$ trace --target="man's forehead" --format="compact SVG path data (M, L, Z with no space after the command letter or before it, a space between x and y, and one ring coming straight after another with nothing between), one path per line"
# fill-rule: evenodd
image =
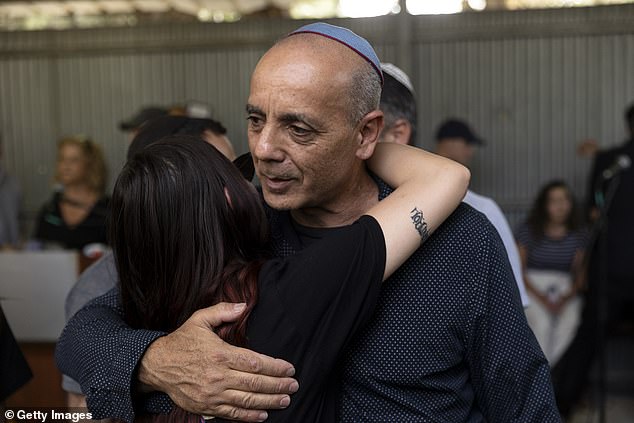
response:
M275 84L271 84L271 75L266 73L261 82L252 84L246 109L248 113L260 114L269 120L283 122L291 122L302 121L315 126L325 125L325 121L333 119L333 113L345 114L347 105L344 96L339 95L341 91L328 86L310 83L293 83L278 77Z
M297 89L318 89L343 84L347 86L358 72L359 66L368 66L358 55L351 53L349 49L333 41L309 34L306 36L318 39L311 42L303 38L304 33L293 37L292 41L280 43L269 50L262 58L256 67L252 76L252 88L261 84L268 86L277 85L285 88L290 87ZM323 43L332 43L324 47Z
M261 62L265 61L270 58L274 58L278 61L280 60L284 61L288 64L300 64L317 60L322 61L325 59L329 62L350 62L353 58L360 57L343 45L332 40L313 34L308 33L306 34L298 34L292 37L288 37L281 40L270 48L262 57Z
M359 64L332 54L322 54L325 52L315 50L302 52L295 49L280 48L268 52L257 65L254 71L251 82L252 93L254 88L258 89L264 87L268 89L272 86L282 89L305 90L309 91L316 89L320 91L330 86L336 86L341 84L348 85L355 73L354 68ZM352 58L356 61L360 59Z

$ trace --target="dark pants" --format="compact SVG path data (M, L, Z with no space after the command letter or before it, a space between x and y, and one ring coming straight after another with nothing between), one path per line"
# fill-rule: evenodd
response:
M552 371L552 377L558 406L562 415L567 416L580 398L586 387L589 372L594 361L602 346L599 334L603 333L603 341L607 338L619 324L625 320L632 319L634 307L634 275L625 276L612 273L608 273L608 282L604 288L602 293L606 302L604 323L600 322L599 316L600 298L599 285L600 281L597 263L594 259L589 270L589 278L590 285L585 300L585 304L580 325L574 339L567 350Z
M28 381L32 376L31 371L23 356L6 320L1 307L0 308L0 405L9 396Z

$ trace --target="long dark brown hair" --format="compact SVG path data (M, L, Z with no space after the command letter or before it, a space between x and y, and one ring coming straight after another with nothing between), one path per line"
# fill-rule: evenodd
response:
M221 301L247 303L247 309L237 322L224 325L216 332L225 340L236 345L246 345L246 321L257 300L257 275L265 257L267 237L267 223L261 202L254 188L241 175L237 168L217 150L199 138L187 136L171 136L145 148L128 161L115 184L111 205L110 238L119 275L120 294L126 322L132 327L170 332L176 329L197 310ZM145 416L154 421L169 420L170 416ZM175 409L178 416L185 417L183 410Z
M570 188L564 181L558 180L553 180L541 188L528 216L527 223L532 234L539 238L544 237L546 226L550 218L548 212L548 199L550 192L554 189L560 188L566 191L568 198L571 203L571 209L565 224L568 231L573 231L581 228L581 220L579 214L578 207L574 196Z
M267 237L267 224L261 203L254 189L240 174L236 167L218 151L198 138L186 136L171 136L150 146L136 155L126 164L115 185L112 201L111 239L120 277L122 303L127 321L134 327L156 330L172 331L182 324L194 311L219 301L247 302L249 311L256 300L258 263L262 263ZM226 333L225 339L233 343L244 344L244 318Z

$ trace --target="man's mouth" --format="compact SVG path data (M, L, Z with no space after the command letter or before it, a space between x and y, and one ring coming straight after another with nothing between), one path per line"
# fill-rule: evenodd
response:
M262 175L260 181L264 189L270 192L275 193L281 193L287 190L291 184L293 180L292 178L284 177L272 176Z

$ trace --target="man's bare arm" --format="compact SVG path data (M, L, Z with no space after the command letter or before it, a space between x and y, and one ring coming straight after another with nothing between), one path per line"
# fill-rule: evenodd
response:
M178 329L170 334L157 339L149 346L141 360L138 371L139 390L148 391L155 390L167 393L174 402L182 408L194 413L251 422L264 421L267 417L266 410L286 408L290 403L289 395L297 391L299 385L292 377L295 371L292 365L282 360L276 359L225 343L213 332L213 328L238 317L244 309L242 305L222 303L197 312Z

